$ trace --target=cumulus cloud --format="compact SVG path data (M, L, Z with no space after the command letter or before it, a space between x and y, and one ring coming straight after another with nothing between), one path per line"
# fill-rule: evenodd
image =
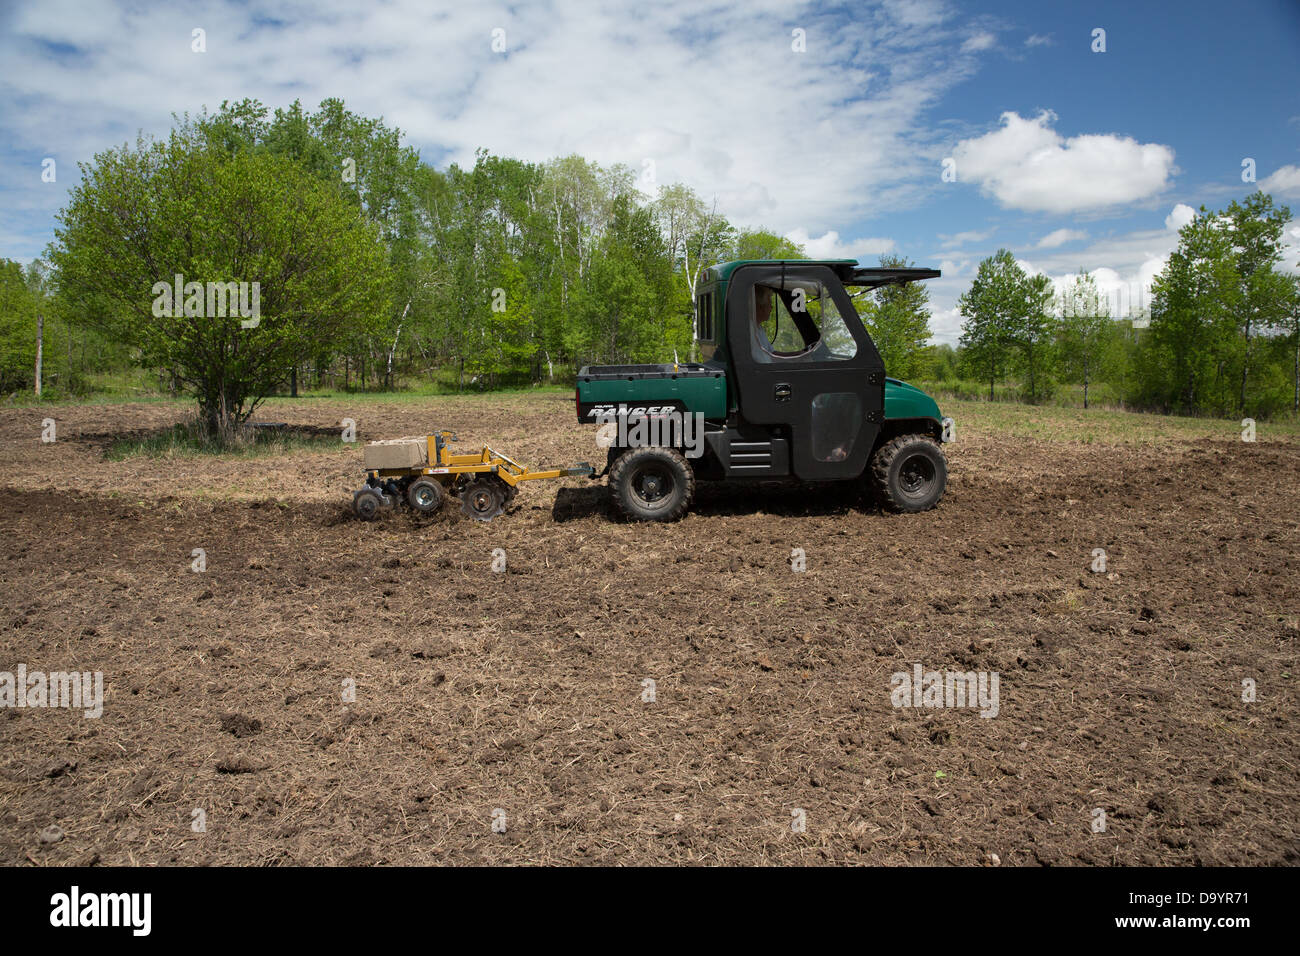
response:
M1067 252L1046 252L1020 264L1028 271L1048 275L1058 295L1070 286L1081 270L1087 270L1092 276L1100 292L1108 303L1111 316L1122 317L1149 306L1153 280L1164 268L1178 241L1177 232L1158 229L1137 231L1126 234L1101 239L1081 249Z
M1086 239L1088 235L1085 231L1065 228L1060 228L1045 236L1036 244L1036 248L1043 249L1056 248L1068 242Z
M1084 134L1066 139L1052 128L1057 118L1053 112L1044 111L1029 119L1011 111L1001 114L1001 128L978 137L961 141L954 151L958 181L974 182L1005 206L1028 211L1070 213L1101 209L1150 198L1164 190L1175 171L1173 149L1155 143L1141 144L1132 138L1111 134Z
M1182 203L1177 203L1165 219L1165 228L1176 233L1191 222L1196 217L1196 211L1189 205Z
M1286 164L1258 183L1259 188L1264 191L1281 197L1300 197L1300 166Z
M849 240L841 240L838 232L831 230L818 237L811 237L806 230L801 228L786 233L786 238L803 246L809 257L821 259L851 258L863 261L876 258L885 253L891 252L895 247L895 241L885 238L864 238Z
M1101 267L1089 272L1103 301L1107 306L1109 315L1114 318L1128 317L1149 308L1151 299L1151 288L1153 280L1165 267L1167 256L1159 256L1143 262L1134 272L1123 272L1107 267ZM1080 273L1076 271L1063 273L1046 273L1052 281L1054 293L1059 297L1064 295L1071 289Z
M937 309L931 314L930 325L933 342L955 346L959 343L964 319L956 307Z
M1300 274L1300 220L1292 220L1285 229L1282 242L1282 258L1278 266L1279 271L1291 274Z

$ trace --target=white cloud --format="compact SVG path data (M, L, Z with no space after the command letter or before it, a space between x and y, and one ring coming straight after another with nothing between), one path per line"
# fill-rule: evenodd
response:
M1032 34L1025 41L1025 46L1030 47L1044 46L1052 44L1052 37L1048 35Z
M1023 210L1062 213L1102 209L1153 197L1165 189L1175 169L1173 149L1159 144L1140 144L1133 139L1112 134L1086 134L1065 139L1051 127L1057 116L1049 110L1027 119L1012 111L1001 114L1002 128L959 143L955 150L957 180L978 183L985 194L995 196L1003 205Z
M1103 300L1107 303L1109 314L1115 318L1125 317L1136 311L1148 308L1151 300L1151 288L1153 280L1163 269L1167 261L1167 255L1144 261L1134 272L1122 272L1106 267L1100 267L1089 272ZM1075 271L1064 273L1046 273L1052 281L1054 291L1059 297L1071 288L1079 273Z
M1081 270L1089 271L1109 306L1111 315L1122 318L1135 309L1149 307L1153 279L1164 267L1178 240L1177 233L1157 228L1100 238L1085 246L1066 250L1035 248L1029 260L1022 254L1015 256L1019 265L1031 274L1044 274L1050 278L1057 294L1069 287ZM976 260L954 258L941 261L942 278L926 282L933 306L931 326L934 342L956 345L959 340L962 320L955 307L959 297L967 289L979 265ZM1288 251L1300 257L1300 231L1296 231L1296 243ZM1300 230L1300 223L1292 222L1287 228Z
M984 231L970 230L952 234L939 234L939 238L942 242L942 247L946 249L952 248L970 243L976 243L981 242L989 238L994 234L995 230L991 229Z
M1049 275L1058 294L1072 284L1081 270L1088 270L1110 306L1111 316L1123 317L1133 310L1149 306L1152 282L1165 265L1178 240L1177 233L1166 230L1143 230L1124 235L1102 239L1080 250L1050 253L1037 257L1031 262L1020 262L1028 272Z
M852 18L826 13L812 1L728 0L702 8L689 0L642 4L621 0L575 5L519 5L503 0L460 6L403 0L373 6L346 0L270 0L253 8L238 0L213 0L200 10L121 1L92 4L31 0L0 11L0 168L50 154L59 158L59 202L76 179L76 163L144 133L165 134L177 114L252 96L275 108L299 98L309 110L329 95L343 98L350 109L400 127L427 162L473 165L476 148L533 162L576 152L603 164L654 161L658 183L685 182L737 225L822 232L913 205L931 186L940 133L924 117L948 91L975 73L976 56L961 49L971 38L948 4L934 0L891 0L855 9ZM25 201L45 201L38 175L27 177L0 201L0 232L25 230L31 219L12 211ZM789 23L807 29L808 53L792 52ZM207 30L207 53L191 53L191 29ZM506 54L491 51L492 29L505 29ZM807 148L791 148L790 129L806 138ZM38 230L48 240L48 218Z
M1035 248L1042 249L1056 248L1066 243L1086 239L1088 235L1086 231L1064 228L1060 228L1045 236L1036 244Z
M956 307L941 310L937 309L931 314L930 325L933 342L956 346L960 340L962 325L964 320Z
M986 32L980 32L967 39L962 45L963 52L981 52L992 48L996 43L996 38L992 33Z
M1291 274L1300 274L1300 220L1292 220L1285 229L1282 241L1282 258L1278 266L1279 271Z
M1260 190L1282 197L1300 197L1300 166L1286 164L1257 184Z
M819 237L811 237L805 229L799 228L786 233L786 238L803 246L809 257L819 259L850 258L857 259L865 263L869 259L874 259L885 253L892 252L896 245L893 240L885 238L864 238L849 240L841 240L838 232L832 230Z
M936 27L948 18L949 14L945 0L883 0L884 10L892 22L908 27Z
M1177 203L1165 220L1166 229L1176 233L1192 221L1196 215L1195 209L1185 203Z

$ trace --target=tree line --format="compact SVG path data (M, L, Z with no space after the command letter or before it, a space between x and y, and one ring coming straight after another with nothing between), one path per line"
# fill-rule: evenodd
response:
M802 249L764 229L737 229L685 185L650 185L627 166L604 167L575 155L533 164L480 151L472 168L434 169L403 143L400 131L350 111L333 98L309 114L299 103L272 112L255 100L224 104L214 113L180 117L165 140L144 139L96 154L57 220L45 286L5 274L22 306L13 310L14 355L4 358L9 383L31 379L31 314L50 311L83 339L112 343L111 358L158 371L163 381L196 394L206 422L215 430L242 422L266 394L305 385L386 390L421 380L460 388L565 381L584 363L653 361L692 355L693 291L701 267L733 257L803 256ZM258 282L258 321L234 314L220 293L212 316L211 285ZM159 309L155 286L169 297Z
M1187 414L1271 416L1285 409L1300 410L1300 278L1283 270L1283 233L1292 213L1258 190L1221 211L1202 209L1179 233L1178 246L1154 281L1150 307L1126 316L1114 316L1092 277L1083 271L1058 295L1046 275L1028 275L1005 248L982 262L970 288L960 299L959 310L964 320L959 359L955 363L958 373L986 384L991 399L1000 383L1014 381L1023 400L1045 402L1062 383L1081 386L1085 408L1092 388L1107 384L1109 394L1135 407Z
M168 136L106 150L81 166L82 178L59 215L48 255L27 268L0 261L0 388L9 391L33 386L37 316L42 317L46 390L77 395L96 372L132 367L150 370L164 389L193 393L211 431L229 430L243 421L266 395L309 388L385 390L427 383L447 389L569 381L581 365L693 359L693 294L702 268L729 259L803 258L804 249L766 229L736 227L684 184L658 185L625 165L604 167L575 155L535 164L479 151L471 168L435 169L404 143L401 132L330 99L310 113L299 103L272 111L253 99L178 118ZM1179 248L1156 283L1149 317L1113 317L1086 273L1058 297L1045 276L1027 276L1006 249L984 261L960 305L964 326L960 347L931 346L929 297L924 284L888 287L858 298L857 305L893 376L920 380L985 382L991 394L1044 402L1062 383L1080 383L1086 400L1104 383L1108 395L1141 405L1189 412L1276 411L1290 359L1295 400L1300 403L1300 344L1294 279L1278 271L1282 229L1290 212L1259 192L1219 214L1205 211L1181 231ZM257 316L235 288L255 281ZM912 265L902 257L884 256L882 266Z

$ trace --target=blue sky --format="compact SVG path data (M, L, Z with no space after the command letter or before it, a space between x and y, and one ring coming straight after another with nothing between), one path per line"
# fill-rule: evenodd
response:
M961 322L954 310L980 259L1005 245L1027 266L1065 284L1080 267L1094 270L1118 313L1139 302L1195 207L1219 207L1259 186L1300 209L1300 0L1045 3L888 0L837 5L769 2L450 4L342 0L184 3L46 2L0 7L0 256L26 261L42 253L81 161L138 133L165 135L174 114L252 95L272 106L339 95L353 109L401 127L427 162L472 162L475 148L537 161L572 152L653 172L656 182L685 181L737 224L766 226L804 242L812 254L867 258L892 250L945 272L931 287L937 340L954 342ZM1288 226L1288 264L1300 262L1300 223ZM205 30L207 52L192 51L194 28ZM492 30L505 30L505 53L491 50ZM1256 184L1241 180L1245 158L1254 159ZM44 159L55 159L56 181L42 182ZM1095 29L1105 30L1105 52L1093 52ZM944 160L951 159L956 181L943 181Z

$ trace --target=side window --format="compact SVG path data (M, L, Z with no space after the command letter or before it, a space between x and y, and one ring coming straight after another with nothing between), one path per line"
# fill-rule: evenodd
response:
M753 288L751 311L751 341L753 358L758 362L790 361L822 362L853 359L857 353L857 345L828 288L813 278L788 277L784 280L756 284Z
M812 456L818 461L831 462L846 460L851 454L863 420L863 411L860 397L855 393L820 393L812 400L811 417L812 433L811 446Z
M696 320L696 338L701 342L710 343L714 342L714 325L712 307L714 295L710 292L700 294L697 299Z

